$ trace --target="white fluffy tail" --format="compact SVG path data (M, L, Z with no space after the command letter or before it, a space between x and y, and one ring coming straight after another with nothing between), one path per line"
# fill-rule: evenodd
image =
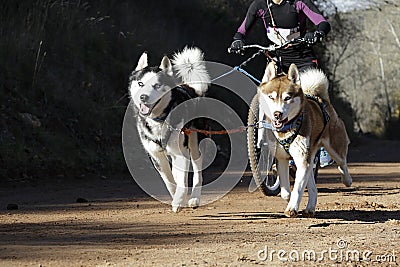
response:
M202 51L198 48L194 47L193 48L185 47L182 52L176 53L174 54L172 62L173 62L174 68L178 76L183 82L193 88L198 95L203 95L208 89L211 80L206 68L204 60L204 55Z
M329 82L326 76L321 70L317 69L308 69L300 74L300 79L303 92L310 95L317 96L328 102L330 102L328 90L329 86Z

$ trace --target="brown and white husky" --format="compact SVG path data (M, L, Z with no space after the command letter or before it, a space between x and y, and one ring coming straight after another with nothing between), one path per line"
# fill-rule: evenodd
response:
M315 69L310 69L300 74L298 68L292 63L287 74L277 75L275 63L271 62L267 67L261 84L258 89L260 107L267 120L272 125L273 131L267 131L269 147L274 154L278 162L278 174L281 186L281 197L288 202L285 215L289 217L296 217L306 185L308 189L309 198L307 206L302 215L314 216L317 200L317 190L314 178L313 167L313 160L319 148L323 146L337 163L343 184L351 187L352 179L347 168L347 154L349 141L343 121L339 118L330 101L328 93L328 79L322 71ZM291 193L290 188L288 161L292 157L297 167L294 186Z

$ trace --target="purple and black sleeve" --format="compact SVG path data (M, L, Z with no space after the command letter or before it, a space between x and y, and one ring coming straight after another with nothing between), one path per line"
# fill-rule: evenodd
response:
M311 0L301 0L296 2L296 9L299 14L299 19L300 21L305 18L301 18L303 13L313 24L317 26L317 30L319 31L323 31L326 35L330 32L331 28L330 24L329 23L324 17L315 5Z
M293 27L300 26L300 32L303 37L307 29L306 28L306 22L307 18L314 24L316 25L318 31L322 31L326 34L328 34L331 28L329 22L324 18L322 14L311 0L298 0L293 2L294 6L290 9L286 9L288 2L280 6L282 8L274 9L276 10L274 14L275 15L287 21L293 21L293 25L287 26L288 27ZM233 40L243 40L251 29L255 22L259 18L263 18L264 25L267 30L267 21L269 20L269 16L266 14L268 11L267 4L266 0L254 0L249 7L245 18L238 29L234 36ZM298 16L292 20L293 13L290 12L295 8L297 12ZM281 25L277 25L278 27Z
M260 9L260 7L261 1L265 1L266 0L256 0L252 2L247 11L246 16L233 38L235 40L243 40L245 37L247 33L252 27L257 19L257 13Z

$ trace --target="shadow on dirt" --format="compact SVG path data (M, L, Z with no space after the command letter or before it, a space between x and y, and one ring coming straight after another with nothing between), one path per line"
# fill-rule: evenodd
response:
M374 210L370 211L364 210L334 210L330 211L318 211L316 214L315 219L332 220L344 220L337 222L325 222L311 226L309 227L326 227L332 224L348 224L349 222L354 223L381 223L386 222L392 220L400 220L400 211L396 211ZM249 221L262 220L281 219L294 220L289 218L288 218L282 213L256 212L250 213L221 213L209 215L204 215L196 217L197 220L215 220L238 221ZM300 213L298 218L303 218Z
M338 219L343 220L347 222L349 221L358 223L361 222L378 223L382 223L387 222L391 220L400 220L400 211L373 210L369 211L365 210L334 210L330 211L317 211L315 218L320 219ZM330 224L332 223L327 223Z
M384 196L389 195L396 194L400 193L400 188L394 187L373 186L369 186L367 187L352 187L348 188L344 187L343 188L337 187L339 188L329 187L322 187L318 188L318 193L342 193L348 195L370 196Z
M12 226L12 231L8 225L0 225L0 233L2 237L0 241L0 247L4 247L10 244L18 244L18 246L28 246L32 247L41 246L66 246L70 245L77 246L84 246L121 245L163 245L177 243L192 243L194 238L199 238L205 234L201 233L192 233L190 226L181 226L179 230L166 224L136 223L115 223L105 222L99 223L64 220L55 222L31 223L20 223ZM221 235L224 233L215 233ZM51 249L48 253L51 255Z
M286 218L284 214L265 212L253 212L249 213L220 213L209 215L204 215L198 216L194 219L199 220L220 220L239 221L251 221L258 220L275 219L279 219Z

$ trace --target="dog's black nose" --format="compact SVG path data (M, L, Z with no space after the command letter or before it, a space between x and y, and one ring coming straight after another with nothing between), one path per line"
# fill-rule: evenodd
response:
M140 95L140 100L143 102L147 102L149 98L149 96L147 95L144 94Z
M280 120L281 119L283 114L281 113L283 112L279 112L277 111L273 113L274 117L276 120Z

